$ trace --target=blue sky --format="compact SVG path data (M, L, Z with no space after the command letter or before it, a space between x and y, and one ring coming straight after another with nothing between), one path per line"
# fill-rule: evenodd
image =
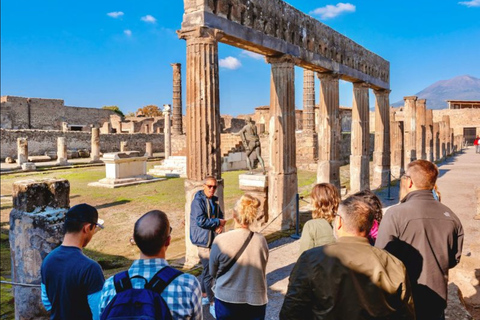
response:
M1 0L1 95L63 99L66 105L99 108L105 105L117 105L126 114L151 103L160 106L172 101L172 69L169 63L182 62L182 78L185 79L185 40L179 40L175 32L182 25L183 1L150 0L136 1L127 0L83 1L47 0ZM344 2L328 1L292 0L287 2L324 23L389 61L391 65L391 103L418 92L434 82L466 74L480 78L480 0L466 1L437 0L431 1L348 0ZM270 68L263 58L253 57L239 49L219 44L220 72L220 93L221 113L235 115L253 112L255 107L269 104L269 86ZM340 105L351 106L352 84L342 81L340 89ZM296 108L302 109L303 71L296 67ZM183 81L183 91L185 96L185 81Z

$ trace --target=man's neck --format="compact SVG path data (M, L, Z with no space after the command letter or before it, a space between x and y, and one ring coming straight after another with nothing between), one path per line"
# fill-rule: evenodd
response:
M68 233L66 235L65 233L64 239L61 246L76 247L80 249L83 249L83 241L82 237L76 234L72 234Z
M140 259L144 260L155 259L166 259L166 252L165 250L161 250L158 254L150 256L151 255L147 255L141 252L140 253Z

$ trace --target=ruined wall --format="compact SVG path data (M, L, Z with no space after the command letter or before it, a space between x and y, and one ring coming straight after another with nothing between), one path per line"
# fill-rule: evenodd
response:
M67 148L70 150L75 149L91 149L91 132L79 132L71 131L67 132L57 131L33 130L10 130L0 129L0 136L1 144L0 157L2 160L8 157L17 158L17 138L26 137L28 142L28 147L29 155L42 155L49 151L57 151L57 137L66 137ZM135 150L144 153L146 150L146 142L152 142L153 152L164 152L164 134L146 134L138 133L136 134L100 134L100 151L103 153L120 151L120 141L127 141L130 150Z
M450 118L450 127L454 129L454 135L463 135L463 128L468 127L473 127L477 128L477 134L480 134L480 109L444 109L442 110L433 110L433 122L438 122L442 121L443 116L448 115Z

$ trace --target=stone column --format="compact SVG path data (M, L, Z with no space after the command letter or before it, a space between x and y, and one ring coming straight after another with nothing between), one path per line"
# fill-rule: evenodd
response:
M223 210L223 183L221 175L220 132L221 134L220 117L218 58L218 41L222 34L219 30L202 27L183 29L178 32L180 38L186 40L187 53L186 58L186 103L187 161L187 178L185 182L186 199L185 212L186 265L193 265L198 261L197 248L190 243L190 210L191 202L195 193L202 188L202 180L207 176L213 176L217 178L219 186L216 193L219 198L220 205Z
M351 141L350 172L350 192L353 193L370 188L369 177L369 121L369 87L364 83L353 83L353 97L352 118Z
M437 161L441 159L441 147L440 128L440 123L436 122L434 122L432 128L433 128L432 132L433 144L433 161Z
M124 152L129 151L128 144L128 142L126 141L121 141L120 146L120 152Z
M340 142L341 130L339 110L339 78L337 74L325 73L317 73L320 83L320 91L319 110L317 117L318 149L317 176L317 183L322 183L326 182L331 183L340 190Z
M173 68L173 83L172 116L172 120L173 124L172 133L176 135L180 135L183 134L182 117L182 97L181 74L181 63L172 63L171 65Z
M373 158L373 184L374 188L387 186L388 182L388 177L390 173L390 123L389 90L374 90L375 98L375 134Z
M416 143L417 159L426 159L426 151L425 153L426 145L426 99L418 99L416 102Z
M443 121L445 126L444 129L444 135L445 151L445 155L447 156L451 154L451 148L450 129L450 119L449 115L444 115L442 118Z
M314 71L304 69L303 97L303 132L315 132L315 86Z
M440 121L439 124L439 131L440 155L439 160L443 160L446 156L446 132L445 134L446 125L444 121Z
M409 163L417 159L416 142L416 104L417 96L410 96L408 97L404 97L404 168L406 168Z
M170 112L171 106L165 103L163 112L164 118L164 158L167 159L170 157L171 153L171 127Z
M28 142L27 138L17 138L17 162L20 166L23 164L28 162Z
M274 231L289 228L294 220L297 207L296 201L297 187L296 154L295 117L294 61L292 57L288 55L277 57L267 57L266 61L271 64L270 99L269 142L269 162L270 162L268 186L268 206L271 219L269 223L278 216L278 218L271 224L267 230Z
M392 179L399 179L401 175L404 171L403 162L403 121L399 121L396 118L396 114L392 109L390 117L390 128L391 136L390 134L391 154L391 169Z
M146 142L146 149L145 156L148 157L152 157L153 155L153 153L152 142Z
M434 145L433 132L433 110L427 109L426 112L425 120L426 136L425 134L426 140L425 147L426 159L430 161L434 161L434 148L433 143Z
M101 162L100 159L100 129L98 128L92 128L91 135L91 158L90 162L92 163Z
M48 314L43 307L41 300L41 276L40 269L42 261L48 253L61 244L63 236L63 223L65 214L69 207L69 194L70 186L68 181L64 179L47 179L39 181L30 180L18 181L13 184L13 208L10 214L10 229L9 234L12 280L13 282L25 284L30 286L16 286L13 293L15 302L15 319L49 319Z
M58 137L57 140L57 159L56 164L61 166L69 164L67 160L67 151L66 138L64 137Z

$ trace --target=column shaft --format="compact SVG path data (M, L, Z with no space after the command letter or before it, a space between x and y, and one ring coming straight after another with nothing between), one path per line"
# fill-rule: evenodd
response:
M433 110L427 109L426 112L425 120L426 136L425 151L426 155L426 159L430 161L434 161L434 151L433 120Z
M170 157L171 153L171 129L170 110L170 106L165 104L163 112L164 118L164 158L167 159Z
M433 142L433 161L437 161L441 159L441 147L440 128L440 123L436 122L434 122L432 128L433 128L432 132Z
M173 68L173 88L172 111L172 121L173 125L172 132L173 134L178 135L183 134L182 117L182 97L181 74L181 63L172 63L171 65Z
M373 180L373 184L375 188L387 186L388 182L388 177L390 169L390 125L389 90L374 90L376 100L375 107L375 134L373 160L374 165Z
M98 128L92 128L91 135L91 158L90 162L100 162L100 129Z
M315 110L314 112L315 104L315 86L314 71L304 69L303 98L303 132L315 132Z
M403 146L404 148L403 139L403 128L404 122L396 120L396 114L393 110L390 116L390 120L391 124L390 127L391 133L390 137L391 149L391 169L392 179L398 179L404 171L404 167L403 163L404 159L403 154Z
M426 147L426 99L418 99L416 103L416 141L417 159L426 159L426 151L425 153Z
M409 97L404 97L404 160L404 168L406 168L409 163L417 159L416 142L416 104L417 96L411 96Z

